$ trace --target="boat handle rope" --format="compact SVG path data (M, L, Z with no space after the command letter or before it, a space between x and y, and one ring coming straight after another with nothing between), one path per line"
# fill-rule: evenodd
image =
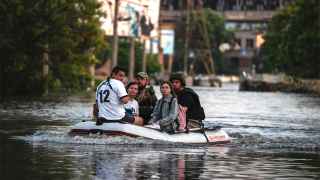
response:
M209 140L206 134L205 133L204 123L201 122L200 124L201 128L201 131L204 136L205 137L208 144L209 144Z

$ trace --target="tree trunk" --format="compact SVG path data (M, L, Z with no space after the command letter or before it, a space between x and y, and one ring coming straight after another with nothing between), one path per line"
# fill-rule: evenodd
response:
M88 70L91 77L92 77L90 83L90 90L93 89L94 89L95 83L95 65L94 64L90 64L88 67Z
M159 43L158 54L158 61L160 65L161 76L163 76L165 70L164 65L163 54L163 50L160 45L160 41Z
M0 80L0 102L4 101L4 100L6 93L5 94L6 88L5 82L6 75L4 67L4 63L5 62L1 61L0 68L1 73Z
M146 40L143 40L143 52L142 67L142 71L145 72L146 72L147 68L146 69L147 61L147 55L145 47L146 45Z
M163 50L161 46L161 27L159 27L158 36L158 62L160 65L160 71L161 75L159 76L163 76L164 72L164 68L163 57Z
M49 67L49 58L48 49L48 45L46 45L45 48L45 50L43 54L42 63L42 72L43 88L43 95L48 95L49 89L48 91L49 86L48 88L49 82L48 83Z
M172 54L169 55L168 66L168 74L171 74L172 72L173 56Z
M135 71L134 73L135 65L135 38L133 37L131 37L130 46L130 55L129 70L129 79L130 81L134 79L134 75Z

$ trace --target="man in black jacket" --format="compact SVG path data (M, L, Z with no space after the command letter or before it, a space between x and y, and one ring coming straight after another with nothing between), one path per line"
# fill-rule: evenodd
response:
M190 128L200 127L202 124L202 120L204 120L205 116L203 108L202 108L200 103L199 96L190 88L185 87L185 79L183 75L181 74L172 74L170 78L171 83L172 81L173 88L178 98L178 104L185 108L186 109L186 113L187 127Z
M149 76L144 72L138 72L136 76L136 80L139 86L139 91L136 99L137 99L139 106L139 115L143 118L144 122L144 125L148 123L151 117L151 113L153 112L153 109L157 101L157 98L154 91L153 87L149 85Z

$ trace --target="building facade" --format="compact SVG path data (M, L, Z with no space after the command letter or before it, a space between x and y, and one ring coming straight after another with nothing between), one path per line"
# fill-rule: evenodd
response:
M265 33L268 23L276 12L294 1L295 0L162 0L161 2L159 27L162 29L168 29L175 30L176 26L177 20L185 15L187 8L191 6L193 9L210 8L220 13L225 19L225 28L234 32L235 43L233 44L231 49L224 54L223 64L224 66L223 72L227 74L238 74L244 71L249 72L249 73L262 65L255 61L262 43L263 43L263 34Z

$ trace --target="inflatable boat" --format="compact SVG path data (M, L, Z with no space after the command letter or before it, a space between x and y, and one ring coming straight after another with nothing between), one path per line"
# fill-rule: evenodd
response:
M74 135L80 135L97 133L101 134L110 135L122 135L134 137L142 137L150 139L172 142L194 144L219 144L226 143L230 142L232 138L223 130L219 127L210 129L206 128L202 129L198 128L199 129L192 129L187 132L177 132L174 134L169 134L160 131L157 125L149 126L145 126L143 127L131 124L125 123L116 122L104 123L101 125L96 125L96 123L92 121L85 121L74 125L70 128L69 134Z

